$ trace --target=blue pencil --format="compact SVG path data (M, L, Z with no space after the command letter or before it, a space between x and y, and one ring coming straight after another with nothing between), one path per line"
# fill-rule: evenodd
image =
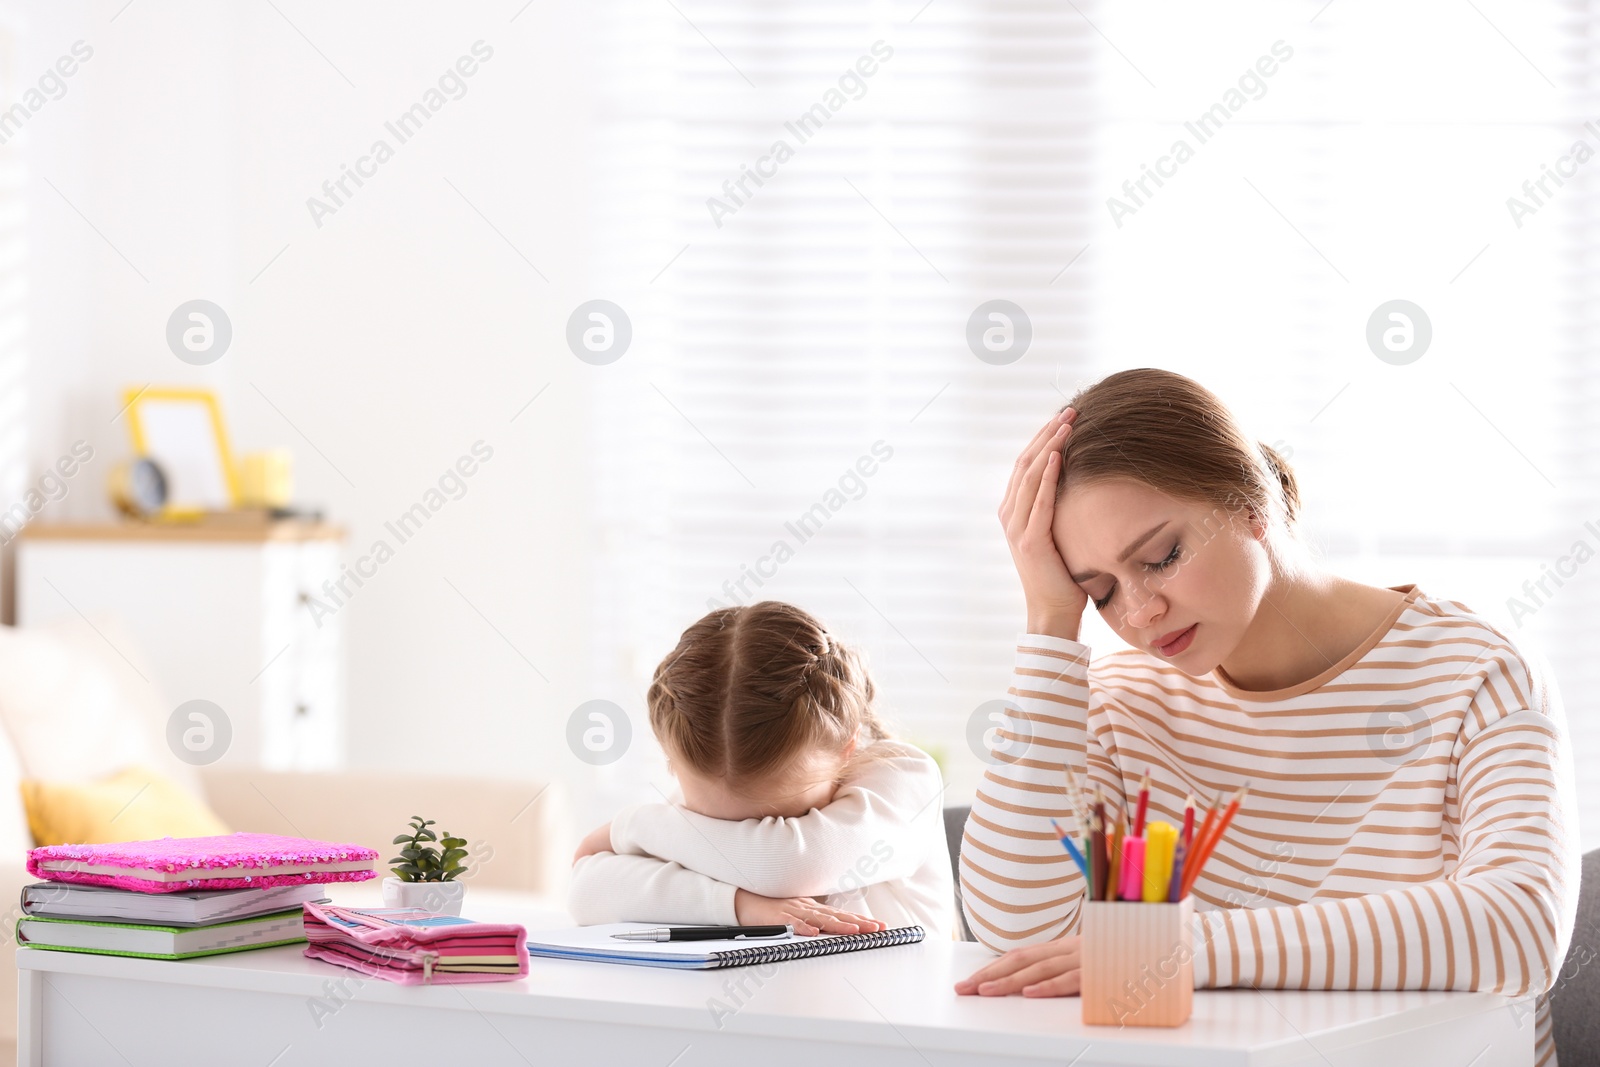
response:
M1055 820L1051 818L1051 824L1060 842L1080 869L1086 882L1091 881L1088 866L1082 854Z

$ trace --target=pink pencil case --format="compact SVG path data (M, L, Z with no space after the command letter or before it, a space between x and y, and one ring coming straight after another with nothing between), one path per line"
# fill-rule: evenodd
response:
M304 928L308 943L305 956L343 966L373 977L405 985L471 983L515 980L527 976L529 965L525 928L517 924L486 923L414 909L358 909L308 903L304 904Z
M237 833L229 835L84 845L51 845L29 851L26 868L32 876L52 881L108 886L148 893L165 893L198 889L225 889L370 880L375 874L376 851L366 847L267 834Z

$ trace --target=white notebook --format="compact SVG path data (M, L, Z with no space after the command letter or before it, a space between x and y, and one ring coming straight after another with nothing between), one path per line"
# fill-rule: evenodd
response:
M23 887L22 908L24 915L172 926L198 926L274 913L326 898L324 884L299 884L265 888L201 889L163 894L135 892L115 887L42 881Z
M612 934L636 930L658 929L667 924L646 923L619 923L529 933L528 948L530 956L682 969L707 969L783 961L920 942L926 934L921 926L905 926L867 933L713 941L633 942L614 939Z

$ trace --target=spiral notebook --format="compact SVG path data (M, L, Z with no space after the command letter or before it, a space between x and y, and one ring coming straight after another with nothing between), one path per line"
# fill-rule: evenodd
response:
M529 956L681 969L708 969L778 962L920 942L926 934L921 926L896 927L876 932L839 935L799 936L753 940L674 942L627 942L614 939L612 934L635 930L659 928L662 924L642 923L618 923L530 933L528 946Z

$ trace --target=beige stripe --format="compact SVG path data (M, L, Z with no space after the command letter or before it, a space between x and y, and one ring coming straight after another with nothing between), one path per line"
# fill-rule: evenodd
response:
M1379 989L1389 988L1384 984L1383 951L1383 939L1379 931L1377 917L1372 905L1373 895L1364 895L1356 899L1365 916L1371 933L1370 944L1373 960L1372 984L1368 988Z
M1323 930L1323 944L1326 956L1326 967L1322 989L1335 989L1334 980L1334 968L1335 944L1330 924L1327 917L1328 908L1319 906L1314 910Z
M1387 908L1395 931L1395 939L1397 966L1396 978L1392 989L1406 989L1407 955L1407 941L1398 910L1391 894L1384 894L1378 897Z
M1433 902L1436 916L1439 920L1441 928L1441 938L1445 948L1446 964L1445 989L1457 989L1454 941L1454 933L1451 914L1437 887L1439 882L1422 885L1421 890L1427 894Z
M1288 984L1288 952L1285 934L1278 914L1286 909L1278 908L1266 909L1266 914L1274 929L1275 940L1278 963L1278 970L1274 988L1285 988Z
M1497 963L1499 953L1498 942L1502 940L1509 941L1514 947L1523 978L1518 988L1525 992L1534 992L1530 963L1524 943L1516 924L1487 886L1480 890L1486 902L1499 916L1506 929L1506 936L1497 939ZM1532 934L1536 932L1534 925L1503 887L1495 886L1506 898L1521 917L1528 932ZM1549 959L1541 942L1535 937L1544 971L1549 974Z
M1057 660L1074 665L1088 667L1089 660L1081 653L1061 651L1024 644L1019 644L1018 649L1019 654L1028 655Z
M1315 718L1372 711L1373 702L1329 705L1321 702L1330 693L1349 693L1358 699L1362 693L1414 690L1429 703L1448 697L1469 698L1478 691L1477 676L1466 677L1460 672L1447 672L1398 682L1329 683L1310 693L1282 701L1290 707L1252 713L1252 718L1275 719ZM1237 717L1242 715L1240 705L1212 682L1180 675L1188 684L1165 686L1154 683L1141 665L1135 672L1091 671L1091 685L1111 707L1123 707L1128 696L1135 695L1160 703L1160 696L1178 698ZM1203 716L1175 709L1175 718L1198 722L1209 721Z
M1296 907L1289 911L1295 921L1298 937L1296 943L1296 953L1301 963L1301 977L1298 989L1308 990L1311 976L1311 962L1310 941L1303 915L1305 909ZM1287 985L1287 964L1285 970L1285 985Z
M1014 943L1027 941L1059 925L1065 930L1065 924L1056 919L1030 930L1008 931L995 927L987 921L981 913L974 911L969 915L975 922L972 932L991 949L998 952L1004 952L1019 945ZM989 933L994 940L984 940L980 934Z
M1358 939L1353 919L1348 910L1348 903L1345 899L1333 902L1333 910L1343 921L1345 928L1345 936L1340 939L1340 944L1348 947L1350 954L1350 971L1345 989L1359 989L1358 976L1361 946Z
M1036 699L1045 700L1059 705L1083 708L1087 707L1082 701L1046 690L1020 689L1013 685L1008 690L1008 694L1019 699Z
M961 878L964 896L970 895L971 900L979 901L996 911L1007 915L1031 916L1043 911L1058 911L1065 898L1052 897L1031 905L1025 905L1002 902L979 891L968 878ZM1047 927L1052 923L1047 923L1043 926L1034 928L1034 932ZM983 914L982 909L973 909L976 914ZM1023 931L1016 936L1022 936L1030 931ZM1001 915L994 915L994 919L998 920Z
M1479 989L1480 965L1476 933L1469 908L1461 888L1451 881L1441 883L1443 890L1455 898L1458 908L1452 913L1459 915L1467 936L1467 944L1470 967L1468 985L1468 989Z
M1028 816L1043 821L1053 817L1059 819L1067 815L1067 801L1064 788L1054 794L1057 801L1056 805L1046 808L1025 807L1006 803L989 796L980 788L975 795L975 801L980 801L985 805L997 810ZM1017 837L1026 836L1026 831L1008 831L1009 836Z
M1430 988L1429 981L1431 974L1431 940L1422 909L1415 893L1401 894L1411 907L1417 919L1418 939L1421 951L1421 974L1417 988L1422 989Z

